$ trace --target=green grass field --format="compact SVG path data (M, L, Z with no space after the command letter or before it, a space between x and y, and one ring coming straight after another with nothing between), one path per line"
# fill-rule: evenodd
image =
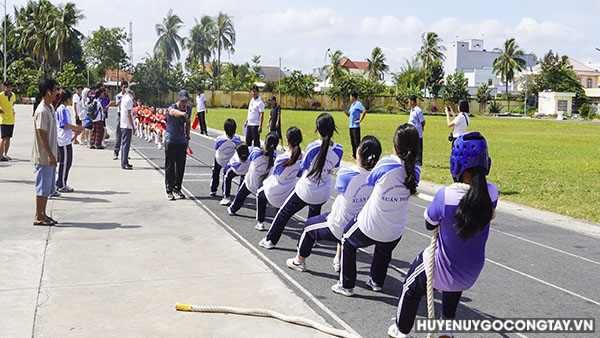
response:
M492 165L489 180L498 186L503 199L593 222L600 223L600 125L565 123L524 119L498 119L478 117L470 120L469 131L480 131L488 140ZM422 170L422 180L448 185L452 180L449 170L450 144L447 139L450 129L446 127L445 117L426 116L427 122L424 137L424 164ZM392 137L397 126L408 121L408 115L371 114L366 117L361 126L362 135L374 135L381 141L385 154L392 153ZM304 147L316 138L314 121L320 112L282 110L282 132L291 126L297 126L303 131ZM210 109L206 121L210 127L222 129L225 118L234 118L238 124L238 133L242 134L242 126L246 117L247 109ZM345 148L344 160L351 161L348 119L342 112L332 112L340 132L333 138ZM265 125L268 119L266 114Z

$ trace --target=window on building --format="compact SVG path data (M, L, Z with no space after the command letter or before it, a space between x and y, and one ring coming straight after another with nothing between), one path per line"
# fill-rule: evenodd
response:
M568 111L567 106L568 108L568 100L558 100L557 103L557 110L561 112L566 112Z
M592 81L593 83L592 79L588 78L587 80L587 84L586 88L592 88Z
M488 86L492 86L493 84L493 80L492 79L488 79Z

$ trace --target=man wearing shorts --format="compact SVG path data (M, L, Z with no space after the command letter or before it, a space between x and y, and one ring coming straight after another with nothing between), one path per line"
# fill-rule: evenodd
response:
M31 161L35 166L36 210L33 225L46 226L51 226L58 223L46 214L46 207L48 198L53 192L56 180L56 170L58 158L57 127L55 111L52 104L58 93L58 88L56 80L49 78L43 78L38 85L39 94L42 98L34 113L34 138L32 150Z
M268 123L271 132L276 132L279 138L281 146L283 149L283 144L281 128L281 108L277 101L276 97L272 96L268 101L270 103L271 107L270 115Z
M12 159L8 156L8 152L10 145L10 140L13 136L15 116L14 108L14 104L16 100L16 95L12 91L12 83L8 80L4 82L4 91L0 95L0 135L1 139L0 144L0 161L6 162Z

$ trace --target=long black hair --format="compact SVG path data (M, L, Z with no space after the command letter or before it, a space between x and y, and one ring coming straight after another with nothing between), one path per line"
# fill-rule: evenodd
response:
M494 207L489 195L486 177L487 172L485 168L481 167L475 167L464 170L471 175L470 187L459 203L455 217L457 220L456 227L458 236L464 241L476 235L479 231L483 230L492 219L494 211Z
M320 180L322 175L322 171L325 164L329 146L334 133L338 131L337 130L333 117L328 113L321 113L316 120L316 129L322 137L322 141L321 146L316 158L316 162L315 162L307 176L316 178L316 179Z
M295 164L301 156L301 150L300 145L302 142L302 134L300 129L294 126L292 126L287 130L286 135L288 142L292 148L292 153L289 159L282 163L282 167L288 167Z
M407 123L405 123L397 128L393 141L395 150L399 158L404 162L404 166L406 173L406 178L404 184L409 190L411 195L416 193L417 181L415 168L416 164L416 157L418 149L419 135L417 129L413 126Z
M59 102L60 104L64 104L67 101L72 98L73 95L71 91L67 89L64 89L61 94L60 100Z
M261 151L263 155L268 157L269 160L267 168L264 174L259 178L262 180L266 179L274 163L275 150L279 142L279 138L276 132L269 132L265 138L264 145Z
M249 156L249 148L245 142L240 142L236 147L236 151L239 159L243 162L247 161L247 160Z
M379 141L375 136L364 136L359 145L360 154L359 155L361 166L368 170L372 170L377 163L382 152L382 148Z

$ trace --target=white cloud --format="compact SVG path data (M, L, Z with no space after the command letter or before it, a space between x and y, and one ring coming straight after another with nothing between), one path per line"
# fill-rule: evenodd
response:
M391 15L385 15L380 18L372 17L367 17L363 19L359 31L358 36L365 38L372 37L377 37L394 38L405 37L420 33L424 27L424 23L418 18L414 16L408 16L402 19L397 18Z
M523 17L514 30L514 35L521 41L525 43L542 43L555 44L558 42L565 42L569 44L583 41L585 37L584 34L575 29L556 22L544 21L540 22L528 17Z

